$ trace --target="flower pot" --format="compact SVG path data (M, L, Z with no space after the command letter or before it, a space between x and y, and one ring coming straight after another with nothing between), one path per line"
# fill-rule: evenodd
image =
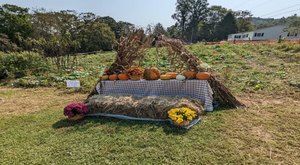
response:
M174 122L175 125L181 127L188 126L190 123L191 122L186 120L178 124Z
M81 119L85 117L82 115L76 115L72 117L67 118L71 121L76 121Z

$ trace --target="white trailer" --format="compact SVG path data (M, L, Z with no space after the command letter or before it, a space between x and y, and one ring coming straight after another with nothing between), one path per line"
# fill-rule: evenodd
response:
M300 34L296 33L290 33L287 31L285 26L281 25L277 25L277 26L270 27L256 30L255 31L240 33L232 34L228 35L228 41L245 41L249 40L249 41L268 40L276 40L280 38L280 37L283 39L289 39L287 40L294 39L300 39Z

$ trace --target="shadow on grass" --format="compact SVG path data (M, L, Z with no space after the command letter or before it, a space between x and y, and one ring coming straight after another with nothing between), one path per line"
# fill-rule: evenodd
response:
M51 126L55 129L70 128L74 128L75 131L84 131L90 128L91 127L93 127L101 125L106 125L110 127L118 128L125 127L129 127L133 129L141 129L146 130L150 132L155 132L162 128L166 134L181 135L186 133L190 130L183 129L170 124L168 121L164 122L141 121L127 120L115 119L117 118L102 117L98 116L100 117L85 117L84 119L77 121L70 121L67 119L63 119L58 121Z

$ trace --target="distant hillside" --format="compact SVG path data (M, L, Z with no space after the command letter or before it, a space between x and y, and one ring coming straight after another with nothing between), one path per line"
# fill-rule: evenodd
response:
M293 16L279 18L279 19L270 18L266 18L254 17L252 18L252 22L254 26L254 29L259 29L272 26L278 25L282 25L286 24L290 21L296 17L300 17L296 15L291 15Z
M273 18L265 18L253 17L252 20L253 26L254 24L255 29L259 29L263 28L277 25L284 24L286 23L288 18L275 19Z

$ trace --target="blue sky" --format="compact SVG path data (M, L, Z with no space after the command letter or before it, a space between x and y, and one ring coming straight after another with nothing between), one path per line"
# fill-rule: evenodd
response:
M0 0L0 4L4 4L7 3L30 8L43 8L54 11L70 9L79 12L92 12L101 16L110 16L119 21L121 20L130 22L136 25L144 27L148 24L155 24L159 22L163 24L166 27L174 24L174 20L170 17L174 13L176 0ZM273 17L278 18L284 16L288 16L297 13L300 15L300 0L208 0L210 5L220 5L235 10L251 10L254 16Z

